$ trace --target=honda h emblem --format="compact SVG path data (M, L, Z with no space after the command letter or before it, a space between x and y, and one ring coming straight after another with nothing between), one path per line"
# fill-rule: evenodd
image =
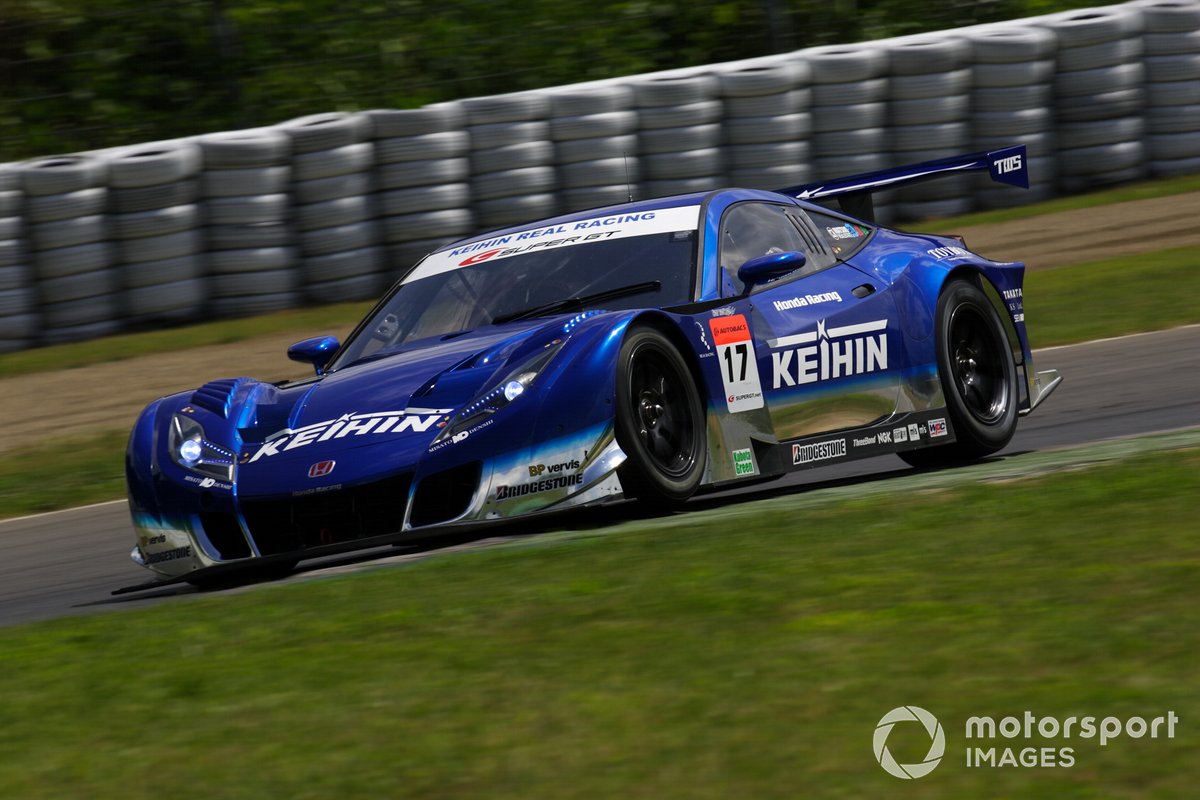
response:
M336 462L332 460L328 460L315 463L308 469L308 478L316 478L325 476L332 472L335 466Z

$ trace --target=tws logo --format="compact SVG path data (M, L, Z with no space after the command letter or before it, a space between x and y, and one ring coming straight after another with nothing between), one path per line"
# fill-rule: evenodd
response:
M942 726L931 713L922 708L914 706L906 706L893 709L885 714L876 727L873 740L874 752L881 767L890 774L901 779L913 779L923 777L935 769L944 755L945 747L945 737ZM899 764L888 750L887 741L895 725L902 722L919 722L932 742L922 762L912 764ZM902 731L912 729L914 726L902 726Z

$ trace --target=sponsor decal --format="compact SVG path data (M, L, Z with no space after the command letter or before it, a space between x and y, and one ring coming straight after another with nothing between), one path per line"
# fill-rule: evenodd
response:
M757 474L757 469L752 450L748 448L731 451L734 470L736 476L744 476Z
M892 434L893 440L897 443L903 443L908 441L908 430L904 427L893 429Z
M841 226L827 227L826 230L830 237L837 240L844 239L858 238L866 234L866 230L859 226L847 223Z
M930 438L936 438L946 436L948 432L946 422L944 418L937 418L928 420L928 431Z
M792 445L793 464L796 465L839 458L846 456L847 450L845 438L809 444L796 444Z
M824 320L819 321L816 331L781 338L767 342L772 349L773 389L836 379L886 370L888 365L887 319L882 319L859 324L827 328Z
M734 413L762 408L764 403L759 372L750 330L744 314L735 314L728 316L709 319L709 324L716 347L729 412Z
M853 439L852 443L854 447L862 447L875 445L878 441L877 434L866 437Z
M548 465L539 463L528 467L529 477L538 477L546 473L556 474L580 469L581 464L579 460L573 459L572 461Z
M926 251L928 255L930 255L940 260L949 260L972 257L972 253L964 248L956 246L945 246L931 249Z
M315 443L344 438L349 435L360 436L378 436L399 434L407 432L422 433L428 431L449 409L408 409L404 410L365 413L347 413L337 418L307 425L294 429L287 428L270 435L248 461L252 464L261 458L274 456L280 452L308 446Z
M471 435L476 433L490 426L494 423L494 419L489 418L480 424L476 425L465 431L461 431L455 434L451 437L440 442L435 443L428 448L428 452L435 452L447 446L459 443L467 439ZM445 427L441 425L437 427Z
M698 320L694 323L698 330L701 342L706 351L711 351L712 348L707 339L707 332L704 326Z
M304 489L291 492L293 497L299 497L340 490L344 487L342 483Z
M495 500L500 501L558 489L578 487L582 485L584 480L583 475L581 473L570 475L553 477L512 486L501 485L497 487Z
M201 478L187 474L183 479L187 482L195 484L202 488L215 488L223 490L231 490L233 485L220 481L211 477Z
M834 291L830 292L815 294L808 294L801 297L795 297L787 300L775 301L773 303L774 308L779 311L783 311L797 308L801 308L824 303L833 302L841 303L843 301L840 293Z
M993 163L998 174L1006 174L1010 172L1019 171L1022 167L1022 156L1019 154L996 159Z
M310 467L307 474L309 478L316 478L325 476L331 473L336 465L336 462L332 460L325 460L314 463Z
M915 423L911 423L907 427L909 441L919 441L921 437L921 433L919 425Z
M192 558L192 550L191 546L184 546L154 553L143 553L144 564L149 565L175 560Z
M1005 300L1010 300L1021 299L1023 296L1023 292L1021 288L1017 288L1015 289L1006 290L1001 294Z
M885 431L881 431L877 432L878 440L881 444L890 444L892 440L891 436L891 432Z
M645 235L697 230L700 206L686 206L612 215L529 229L468 244L435 253L424 260L404 282L409 283L452 270L483 263L488 263L540 250L587 245L596 242Z
M729 306L717 308L712 310L711 313L713 317L724 317L733 315L735 311L734 307Z

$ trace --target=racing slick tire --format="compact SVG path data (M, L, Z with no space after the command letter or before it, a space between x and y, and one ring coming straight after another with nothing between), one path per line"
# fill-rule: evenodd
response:
M699 488L706 467L707 451L705 413L690 370L678 350L664 334L649 325L632 327L621 346L616 385L616 439L628 458L617 472L626 495L657 507L672 507L681 504Z
M915 467L941 466L978 459L1001 449L1011 440L1016 428L1018 413L1017 375L1011 347L998 313L983 291L967 281L957 280L947 284L938 300L935 332L938 363L948 416L956 436L954 444L898 453L903 460Z

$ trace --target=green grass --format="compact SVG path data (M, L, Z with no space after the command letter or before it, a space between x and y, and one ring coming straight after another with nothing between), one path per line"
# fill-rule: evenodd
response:
M1188 797L1194 794L1200 696L1195 691L1195 654L1200 650L1200 539L1176 520L1192 518L1200 491L1200 450L1183 450L1034 479L894 493L818 506L799 494L580 536L432 559L400 568L183 601L144 610L0 629L0 782L6 798L214 798L544 798L1045 797ZM1173 710L1182 720L1175 739L1074 740L1074 768L967 769L962 728L968 715L1020 715L1027 709L1040 716L1157 716ZM917 704L936 714L947 731L946 760L930 775L912 783L895 780L873 763L871 733L886 710ZM902 761L921 757L925 745L899 726L888 744Z
M952 231L963 227L989 224L1030 218L1052 213L1097 207L1122 202L1171 196L1178 194L1200 191L1200 173L1125 185L1105 190L1056 198L1048 201L1018 207L981 212L933 221L933 225L939 230ZM926 229L930 227L930 223L924 223Z
M1063 344L1144 331L1161 330L1181 325L1200 322L1200 307L1194 299L1200 295L1200 256L1194 248L1179 248L1129 257L1125 257L1026 273L1024 295L1027 325L1034 347Z
M0 519L83 505L125 497L124 453L129 434L128 430L109 430L82 437L49 441L36 446L9 452L0 461Z
M327 333L344 337L373 304L366 302L356 302L284 311L262 316L205 323L146 332L124 334L77 343L38 348L0 356L0 378L32 373L54 371L133 358L144 355L182 350L209 345L229 344L261 336L292 332L297 340Z

